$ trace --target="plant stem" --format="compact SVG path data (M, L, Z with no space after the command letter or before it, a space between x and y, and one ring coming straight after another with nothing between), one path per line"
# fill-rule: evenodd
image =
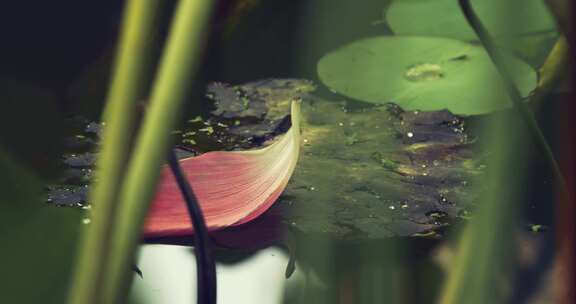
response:
M544 154L544 156L549 164L556 179L559 183L562 189L566 189L566 184L563 175L551 149L544 135L538 125L533 113L524 102L520 92L514 83L506 68L505 62L502 58L492 39L478 17L473 10L469 0L458 0L463 13L467 20L478 36L480 41L493 62L501 77L508 94L512 102L513 107L517 110L532 136L536 144Z
M515 214L526 169L526 163L523 155L510 148L525 145L527 141L527 134L522 133L522 121L505 116L494 116L482 134L490 141L485 143L491 154L481 189L474 189L480 193L474 215L462 232L455 250L456 256L445 283L438 303L445 304L452 304L463 303L469 304L502 303L503 295L500 287L510 267L514 249L514 232L517 227Z
M115 231L110 240L110 255L105 267L101 303L123 303L131 282L130 266L135 254L145 216L154 193L160 170L170 143L170 133L174 126L188 87L191 82L200 57L204 26L208 19L212 1L206 0L181 0L178 5L156 79L152 90L149 108L137 139L132 159L131 159L119 194L117 214L114 224Z
M169 154L169 164L172 172L177 182L183 197L187 205L194 231L197 272L197 303L210 304L215 304L217 287L216 282L216 274L215 263L212 256L211 247L211 243L203 215L193 191L184 174L181 168L175 152L172 150Z
M566 37L571 38L573 33L573 24L572 14L574 5L573 1L567 0L545 0L546 4L550 10L554 15L556 19L557 24Z
M83 304L98 303L96 299L101 282L103 265L108 257L108 248L107 243L110 237L117 202L116 198L124 170L124 164L128 158L130 137L134 128L136 108L136 103L142 91L143 73L146 69L149 39L148 35L152 30L159 1L153 0L143 2L136 0L132 0L127 3L125 11L111 87L108 96L103 119L105 123L101 150L98 158L95 182L89 201L93 204L91 216L91 224L86 226L82 237L68 300L71 304Z
M497 278L501 279L504 272L501 268L509 264L512 248L510 240L515 220L514 212L525 168L521 157L510 148L516 146L524 147L527 141L519 123L526 125L550 163L559 182L564 183L563 177L544 137L537 125L533 114L523 102L521 95L505 69L504 62L491 39L470 5L469 0L459 0L464 15L477 34L500 74L514 106L520 114L521 121L511 120L501 115L495 117L485 132L490 136L490 148L493 155L488 165L489 171L486 180L487 189L483 189L480 205L474 217L466 227L459 241L455 266L451 269L439 301L443 304L468 303L474 304L499 302L503 299L497 292Z
M557 40L548 55L545 61L539 70L539 79L537 87L531 96L531 100L534 102L539 102L546 95L556 88L563 79L563 78L567 78L570 64L570 55L568 42L565 36L561 35Z

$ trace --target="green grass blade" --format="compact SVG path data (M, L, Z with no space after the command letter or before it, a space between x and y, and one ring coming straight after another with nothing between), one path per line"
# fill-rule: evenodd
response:
M539 70L539 77L538 86L530 96L532 104L536 107L540 107L545 99L545 97L556 89L568 75L570 63L570 55L568 42L565 36L561 35L556 42L549 53L545 61Z
M105 266L105 277L101 303L123 303L131 277L130 268L140 236L141 228L150 202L153 196L161 165L165 162L170 141L169 135L175 124L180 106L191 82L202 51L201 47L204 34L204 28L210 13L211 1L203 0L181 0L177 8L171 30L151 94L149 110L137 139L135 149L119 194L117 216L114 225L115 230L110 241L110 258Z
M526 147L527 137L518 118L526 125L530 134L543 151L559 182L563 184L564 182L556 161L532 113L523 103L517 89L505 69L505 64L488 34L466 0L458 0L467 19L476 32L503 78L506 87L516 109L520 113L519 117L508 117L500 113L490 121L489 129L484 134L485 138L490 138L487 148L493 155L488 165L489 175L486 179L487 189L482 189L483 193L474 217L464 230L459 243L455 264L450 273L438 303L446 304L467 303L503 303L504 296L499 287L506 276L504 267L509 264L512 253L513 228L516 219L515 209L524 176L524 152L512 147Z
M81 304L100 303L96 300L102 273L102 265L106 262L109 236L111 231L116 205L116 197L124 169L124 164L128 158L130 137L135 124L136 104L142 90L142 79L146 66L148 45L150 41L148 34L152 32L157 9L160 2L156 0L146 1L131 0L127 2L114 71L112 84L110 89L103 120L106 124L103 137L102 148L97 163L96 182L90 195L90 201L94 206L91 216L91 225L87 225L83 235L73 277L72 286L70 290L68 302Z
M562 189L566 192L567 186L557 161L542 131L539 127L533 113L523 101L521 94L512 79L506 68L506 62L501 54L481 21L473 10L469 0L459 0L460 5L467 20L476 33L502 78L503 83L515 109L523 120L526 126L530 132L533 138L535 143L542 152Z
M505 295L501 287L511 272L509 268L514 250L515 224L517 220L516 211L519 204L519 195L525 174L525 155L512 148L526 144L526 134L522 133L521 122L517 119L512 119L508 116L500 116L491 121L489 128L484 134L484 138L492 138L487 143L492 155L487 165L487 175L481 191L482 195L478 200L478 205L473 217L462 232L456 251L456 256L440 297L439 304L452 304L465 303L469 304L494 303L502 303Z

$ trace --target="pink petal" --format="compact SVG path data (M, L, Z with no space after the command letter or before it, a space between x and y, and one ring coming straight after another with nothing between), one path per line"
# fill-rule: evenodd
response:
M281 194L293 172L297 162L300 148L299 111L300 107L299 102L293 102L291 107L292 127L282 138L269 146L256 150L206 153L200 156L180 160L180 164L192 187L205 217L207 227L210 231L251 221L267 210ZM180 236L189 235L193 232L186 205L175 180L168 166L163 166L156 195L145 222L144 238Z

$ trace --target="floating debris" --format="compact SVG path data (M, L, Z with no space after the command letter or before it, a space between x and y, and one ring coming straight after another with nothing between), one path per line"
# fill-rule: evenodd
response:
M87 205L88 197L88 187L75 185L55 185L53 186L49 186L46 200L47 202L58 206L62 206L81 207Z
M409 67L406 71L405 78L411 81L416 82L435 80L440 79L444 77L444 72L443 74L442 67L438 64L424 63Z

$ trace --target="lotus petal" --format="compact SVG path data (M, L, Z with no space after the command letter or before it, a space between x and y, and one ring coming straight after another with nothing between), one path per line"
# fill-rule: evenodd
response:
M293 172L297 162L300 148L300 130L299 126L300 102L294 101L291 106L291 116L292 126L283 137L267 147L258 150L209 152L197 157L193 157L180 160L180 164L195 194L206 221L207 228L211 231L230 226L238 225L251 221L267 210L278 198L286 186ZM193 232L186 205L182 197L178 186L168 166L163 166L156 195L145 222L144 238L183 236L192 234Z

